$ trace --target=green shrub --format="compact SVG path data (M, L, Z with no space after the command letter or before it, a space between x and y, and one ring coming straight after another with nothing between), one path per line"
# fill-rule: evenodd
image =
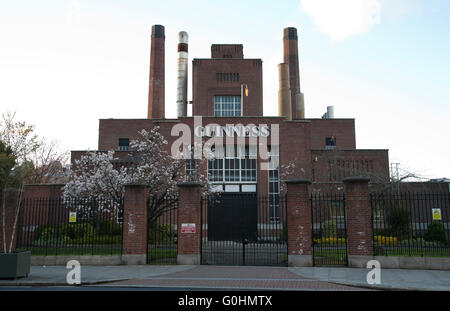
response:
M412 238L414 239L410 239L404 240L398 243L398 246L407 247L411 246L414 247L421 247L419 246L426 247L436 247L440 245L440 242L434 241L427 241L423 238Z
M58 236L55 235L55 229L54 231L53 227L48 227L44 229L43 229L40 234L39 240L49 240L54 238Z
M99 235L122 235L122 226L113 222L106 220L99 222L97 233L98 232Z
M446 243L445 229L444 225L440 222L435 221L431 223L428 227L427 233L425 234L424 239L427 241L433 241L442 243Z
M72 241L72 244L77 245L75 244L84 245L92 245L103 244L107 245L112 244L121 244L122 242L122 238L121 236L101 235L103 236L96 235L98 236L89 236L89 235L84 237L76 239Z
M59 235L63 236L64 235L65 235L72 239L78 239L83 238L89 236L95 235L95 231L93 226L89 223L65 223L60 226L59 231Z
M49 238L53 235L54 231L54 230L53 226L49 225L40 225L35 229L34 234L34 239L37 240L41 239L42 238Z
M336 237L337 235L337 229L336 222L333 220L328 220L323 223L323 237Z
M42 235L40 239L36 240L36 244L39 245L44 246L48 245L49 246L55 246L66 245L71 243L71 239L67 236L58 236L60 237L52 236L47 237L44 235Z
M154 224L150 226L149 231L149 243L152 244L159 244L174 243L174 232L173 225L169 224Z
M391 235L396 236L400 239L404 239L409 237L411 218L410 211L407 209L399 206L397 207L393 207L388 211L387 220L391 233Z
M75 224L69 223L65 223L61 225L60 224L59 230L59 234L61 235L71 237L69 238L74 239L75 238L74 227Z

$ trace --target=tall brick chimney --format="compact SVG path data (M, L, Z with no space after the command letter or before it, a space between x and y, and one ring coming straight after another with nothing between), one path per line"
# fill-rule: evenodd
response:
M298 42L297 29L293 27L289 27L284 29L283 41L284 63L289 64L289 71L291 94L291 103L292 119L300 119L304 118L304 108L303 95L300 89L299 61L298 52Z
M149 88L148 109L148 118L161 119L165 117L165 35L164 26L160 25L152 25L151 45L150 68Z

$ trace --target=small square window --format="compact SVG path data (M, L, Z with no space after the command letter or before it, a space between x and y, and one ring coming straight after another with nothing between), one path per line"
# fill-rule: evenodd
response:
M336 139L333 135L332 137L326 137L325 142L325 149L336 149Z
M119 138L119 151L128 151L129 149L129 138Z

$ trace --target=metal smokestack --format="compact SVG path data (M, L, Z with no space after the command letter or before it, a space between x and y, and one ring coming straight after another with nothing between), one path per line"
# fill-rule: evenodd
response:
M291 103L292 119L303 119L305 115L304 101L304 97L300 89L299 61L298 52L298 42L297 29L293 27L289 27L284 29L283 40L284 63L289 64L290 85L291 91Z
M177 116L180 117L187 116L187 90L188 68L188 35L186 31L181 31L178 35L179 40L178 47L177 85Z
M294 119L304 119L305 117L305 111L304 98L304 94L302 93L297 93L296 96L296 113L294 117Z
M324 115L323 113L322 119L334 119L334 106L327 106L327 111Z
M165 117L165 35L164 26L160 25L152 25L151 45L150 68L149 88L148 111L148 118L161 119Z
M334 106L328 106L327 109L327 115L328 119L334 119Z
M278 103L278 108L279 116L285 116L288 120L292 120L291 101L290 79L289 74L289 64L285 63L278 64L279 76L279 80Z

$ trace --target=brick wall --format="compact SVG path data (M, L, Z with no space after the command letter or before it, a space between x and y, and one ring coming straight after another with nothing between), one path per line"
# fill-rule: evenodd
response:
M372 256L373 254L372 219L372 213L369 195L368 184L369 178L346 178L344 182L346 205L348 252L349 257L352 256Z
M241 84L246 84L248 87L248 97L244 97L243 112L243 116L263 116L263 96L262 73L262 60L258 59L231 59L193 59L193 115L198 116L214 116L214 95L230 95L241 96ZM217 79L217 73L235 73L239 74L239 80L221 81Z
M178 216L178 226L177 230L178 234L178 258L177 260L178 264L200 264L201 234L201 184L193 182L194 183L179 183L178 186L179 193ZM183 224L194 224L195 228L195 233L189 233L183 232L182 227Z
M146 187L142 185L128 185L125 187L124 204L123 240L123 258L126 263L131 264L145 264L147 256L147 207L146 203L147 197Z
M287 221L288 243L288 256L311 256L311 244L312 240L311 223L311 213L309 181L304 179L294 179L287 181ZM310 261L313 258L309 258Z
M343 178L353 176L370 176L374 182L389 182L389 167L388 150L311 150L311 159L313 174L312 178L313 182L341 182Z
M334 136L336 139L336 148L339 149L350 149L348 150L356 149L355 126L355 119L306 119L311 122L311 149L325 149L325 138Z

